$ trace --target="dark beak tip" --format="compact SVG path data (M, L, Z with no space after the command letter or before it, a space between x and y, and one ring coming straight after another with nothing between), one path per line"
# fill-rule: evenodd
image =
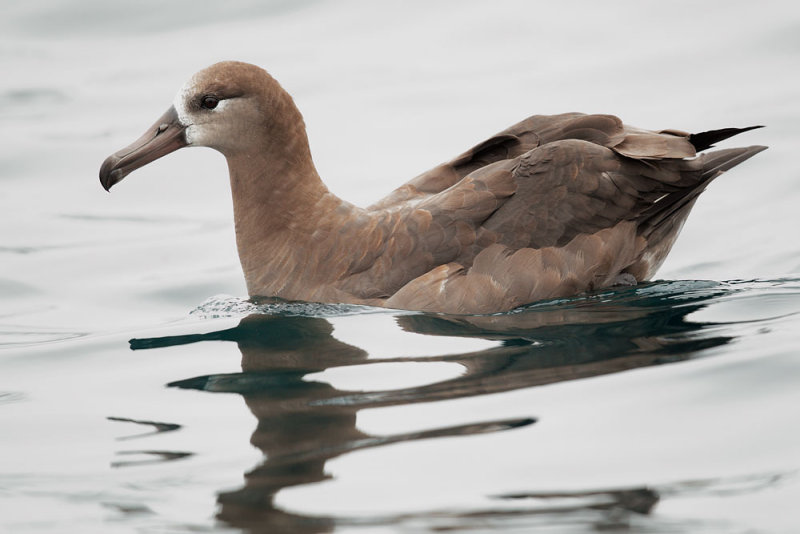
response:
M107 158L103 163L100 169L99 176L100 182L103 188L108 192L110 192L110 188L119 181L116 175L118 171L115 167L119 160L119 158L113 155Z

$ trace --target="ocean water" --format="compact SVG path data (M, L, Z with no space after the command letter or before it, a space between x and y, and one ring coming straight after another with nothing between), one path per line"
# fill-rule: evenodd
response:
M0 25L0 258L0 532L218 532L361 533L492 532L791 533L800 530L800 211L800 133L800 8L790 1L738 2L429 2L110 2L40 0L5 6ZM452 317L333 305L248 303L236 255L225 162L212 150L182 150L137 171L107 195L96 175L103 158L133 140L169 106L177 89L195 71L223 58L263 65L291 92L305 117L317 168L334 193L366 206L399 184L532 113L610 112L639 127L693 130L764 124L724 145L765 144L771 148L717 180L701 198L656 282L535 304L511 313L484 317Z

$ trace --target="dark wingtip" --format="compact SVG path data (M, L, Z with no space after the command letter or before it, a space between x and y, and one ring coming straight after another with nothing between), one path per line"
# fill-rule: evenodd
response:
M711 130L694 134L690 134L689 140L698 152L705 150L714 146L714 144L744 132L765 127L762 125L758 125L742 128L727 128L716 130Z

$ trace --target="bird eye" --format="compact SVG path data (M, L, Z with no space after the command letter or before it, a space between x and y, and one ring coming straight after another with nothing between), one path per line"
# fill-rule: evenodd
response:
M201 107L205 109L212 109L216 108L219 103L219 99L212 96L204 96L201 100Z

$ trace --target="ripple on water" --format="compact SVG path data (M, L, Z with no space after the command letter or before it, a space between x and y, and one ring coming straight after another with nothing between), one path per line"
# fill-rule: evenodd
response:
M397 310L356 305L285 301L277 298L262 298L244 299L227 295L217 295L207 299L193 310L189 312L192 316L202 319L229 318L241 317L252 314L262 314L283 316L288 317L292 316L313 317L323 318L370 313L397 313Z
M197 462L206 462L214 476L230 475L231 440L220 439L243 405L237 401L224 406L238 394L257 421L238 439L262 452L255 466L245 461L243 482L228 491L214 485L222 522L246 528L241 510L300 532L308 522L323 521L333 530L354 527L405 530L496 530L527 532L539 527L557 532L629 529L652 532L684 531L688 524L662 510L694 506L699 500L747 499L765 489L794 495L788 457L748 465L750 452L730 452L731 464L707 470L692 456L705 454L704 440L717 445L731 429L703 424L729 409L745 426L757 424L766 437L782 436L783 428L762 415L794 391L785 369L761 357L744 372L741 364L726 367L726 358L681 373L657 372L654 367L717 354L736 354L751 331L725 322L725 306L733 306L735 320L766 321L794 310L785 298L798 295L797 279L723 282L661 281L533 304L509 313L480 316L404 313L379 308L214 296L190 312L201 319L243 317L234 328L225 320L221 330L206 333L209 323L189 321L181 335L132 339L129 347L164 351L120 355L132 373L113 372L133 379L150 395L157 384L157 406L144 411L134 403L103 416L119 425L117 446L107 462L126 478L156 468L180 474L197 472ZM374 475L408 482L403 492L423 496L374 513L350 512L368 504L374 489L361 483ZM611 465L620 453L634 460L620 483ZM758 436L743 434L743 448L757 449ZM709 429L688 441L676 435L702 427ZM651 467L650 458L670 457L664 469ZM426 350L418 354L406 354L415 338ZM592 435L592 451L572 444ZM625 371L649 367L654 371L613 378ZM447 342L447 350L434 352L435 335ZM386 354L386 344L402 346L402 355ZM541 388L591 378L574 386ZM598 472L596 480L570 471ZM489 480L492 474L506 472L508 479ZM456 339L468 338L468 345L459 350ZM695 319L707 309L711 321ZM212 409L206 414L197 409L199 402ZM754 405L741 413L741 401ZM491 339L485 348L472 342ZM490 444L504 447L498 456ZM150 487L162 487L160 477Z
M28 326L2 325L0 328L0 350L9 348L13 348L43 344L68 340L86 336L87 333L77 332L54 331L50 330L38 329Z
M792 278L785 278L775 280L729 281L729 290L703 308L692 314L691 319L697 322L723 324L730 324L772 320L793 315L800 313L800 280Z
M546 300L519 307L511 311L488 315L492 318L557 310L592 308L595 312L607 306L628 305L644 308L653 308L661 305L673 306L678 302L690 303L700 301L709 301L701 310L705 313L714 313L713 321L718 323L748 321L780 317L799 312L800 280L792 277L773 280L759 280L719 282L704 280L678 280L649 282L630 287L611 288L566 298ZM189 313L193 316L202 319L229 318L242 317L252 313L285 316L332 317L372 313L397 313L397 310L357 305L286 301L281 299L260 297L245 299L228 295L211 296Z

